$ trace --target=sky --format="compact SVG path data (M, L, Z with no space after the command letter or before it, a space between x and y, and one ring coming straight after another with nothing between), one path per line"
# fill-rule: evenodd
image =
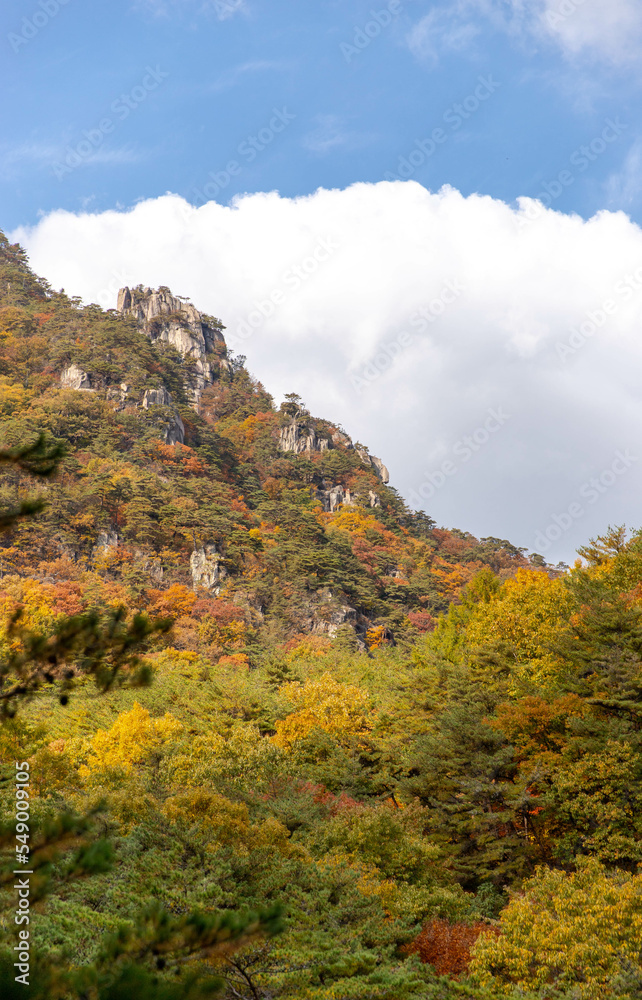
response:
M442 525L507 539L554 562L572 562L576 548L611 524L641 525L640 326L642 315L642 4L637 0L390 0L386 3L240 0L5 0L0 17L3 101L0 117L0 227L29 250L34 268L57 287L112 308L120 284L165 284L225 322L227 341L275 396L298 391L315 414L340 423L389 466L393 487Z

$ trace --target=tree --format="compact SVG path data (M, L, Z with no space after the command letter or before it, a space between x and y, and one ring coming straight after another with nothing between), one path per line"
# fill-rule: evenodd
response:
M285 400L280 407L281 412L291 417L297 417L303 410L303 406L301 396L295 393L287 393L285 396Z
M580 1000L601 1000L605 997L635 998L642 988L642 875L610 874L596 859L583 859L574 873L542 868L525 884L523 894L515 896L500 917L500 935L482 934L474 947L471 969L476 980L499 996L514 996L518 990L532 991L543 997L557 989Z
M17 945L0 943L0 992L9 998L16 990L16 956L26 974L33 967L33 978L22 979L32 997L42 1000L88 1000L113 1000L117 997L136 996L137 1000L198 1000L219 991L224 982L202 963L216 962L258 937L276 933L281 929L281 910L278 904L257 913L192 913L176 919L158 905L150 905L106 940L95 961L76 969L57 956L28 949L26 963L21 957L30 934L13 924L15 867L29 876L26 880L30 903L41 901L57 887L83 877L110 870L114 853L108 840L93 838L93 815L79 816L66 812L40 822L6 823L0 829L0 850L6 859L0 869L0 887L6 896L0 903L4 925L16 930ZM125 624L125 611L121 608L112 613L103 628L96 613L60 621L52 636L18 629L19 614L14 617L9 635L19 635L21 649L10 651L1 666L2 687L0 695L4 717L11 719L19 703L34 693L43 682L54 680L60 664L76 662L81 673L93 674L104 691L110 687L124 667L132 668L137 662L136 653L152 633L170 629L170 619L151 624L145 615L136 615L130 625ZM135 705L133 726L122 725L95 737L91 762L130 766L142 744L166 739L179 728L169 719L153 722ZM3 460L28 466L35 475L52 475L61 453L46 450L40 437L35 445L3 453ZM5 526L42 508L42 503L25 505L4 515ZM29 796L29 771L17 787L18 809L25 811ZM148 670L133 675L134 684L149 681ZM74 672L68 667L63 670L63 688Z

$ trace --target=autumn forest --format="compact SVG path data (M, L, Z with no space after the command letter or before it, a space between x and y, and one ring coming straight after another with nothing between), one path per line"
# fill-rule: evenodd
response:
M593 1000L642 998L642 531L609 526L583 546L574 567L553 566L502 539L439 527L426 512L412 511L389 483L384 463L329 418L311 415L294 391L279 407L251 372L251 361L226 350L223 323L165 289L125 289L116 309L104 310L54 290L32 272L23 250L0 235L0 796L2 857L0 993L7 1000L202 1000ZM30 984L16 983L16 870L29 862ZM29 820L16 845L16 763L29 778Z

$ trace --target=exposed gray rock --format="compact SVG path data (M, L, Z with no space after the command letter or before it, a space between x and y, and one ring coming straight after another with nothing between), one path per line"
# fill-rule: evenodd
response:
M214 544L208 544L192 552L190 559L190 565L194 589L201 588L218 593L220 582L227 576L227 572L222 562L222 557Z
M335 446L342 446L349 450L353 450L354 446L349 436L339 430L335 430L332 434L332 441Z
M119 542L119 537L116 531L110 530L99 531L96 541L95 549L109 549L117 546Z
M113 386L107 389L107 399L114 400L118 400L118 404L116 408L118 411L123 410L128 401L129 391L129 386L124 382L119 384L119 386Z
M328 450L330 443L327 438L319 438L314 428L305 417L297 417L292 419L290 423L281 428L279 436L278 449L284 452L293 452L297 454L314 451L321 452Z
M341 626L346 625L356 626L358 618L357 611L350 606L339 602L334 596L331 588L327 587L317 591L309 626L309 633L333 637Z
M73 363L61 373L60 380L61 387L77 390L92 391L90 376L77 365Z
M156 405L165 406L172 406L172 399L171 395L165 387L158 388L145 390L142 402L143 409L148 409L152 406Z
M373 456L369 456L372 466L382 482L386 485L389 481L389 471L380 458Z
M164 576L164 571L160 558L150 560L148 568L149 576L153 583L160 584L163 582Z
M119 535L113 530L109 529L98 532L96 542L92 550L92 556L94 559L106 556L109 552L117 547L119 543Z
M356 451L363 463L373 469L373 470L381 481L385 484L389 482L389 473L383 462L378 458L369 454L369 453L365 448L357 447Z
M220 364L226 368L228 363L225 356L225 340L221 331L225 328L219 320L208 317L198 311L193 304L172 294L169 288L162 286L156 290L140 285L134 288L123 287L118 293L117 310L126 315L132 315L153 342L159 340L173 345L183 357L193 360L195 364L195 384L186 387L193 406L197 409L204 388L213 382L213 369L207 355L214 353L219 345L223 348Z
M342 505L350 505L354 503L355 495L351 493L350 489L339 484L332 484L328 487L327 482L324 480L324 488L316 491L317 499L322 503L324 511L332 513Z
M344 487L339 484L329 484L324 479L323 488L316 489L316 497L321 503L325 512L332 513L341 506L346 506L355 505L361 498L362 494L351 491L348 487ZM380 499L374 491L368 490L368 503L371 508L380 508L381 504Z
M141 406L148 411L153 406L161 406L166 407L171 410L170 416L164 430L165 443L169 444L184 443L185 430L183 422L177 411L173 409L173 403L171 395L164 387L145 390Z

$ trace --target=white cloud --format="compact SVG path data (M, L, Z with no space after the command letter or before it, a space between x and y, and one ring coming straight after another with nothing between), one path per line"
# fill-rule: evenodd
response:
M416 55L436 65L444 53L467 50L486 22L517 40L530 44L546 42L558 46L566 57L573 61L584 59L604 61L615 65L639 58L642 47L642 5L639 0L456 0L448 5L435 7L414 26L408 37L408 45Z
M195 210L175 194L142 202L130 211L77 215L58 210L33 227L11 233L29 249L34 267L56 286L90 300L114 303L118 284L165 284L226 322L228 339L247 355L249 366L276 395L297 390L316 414L339 422L389 464L393 484L407 497L423 491L426 510L440 522L543 551L538 533L570 518L571 526L545 553L550 559L571 558L575 547L610 523L641 524L639 498L642 485L642 411L638 402L642 351L642 269L628 286L626 278L642 266L642 231L622 213L603 212L588 221L539 208L531 222L521 225L534 203L524 200L517 211L489 197L467 197L448 187L433 195L414 181L357 185L291 200L272 193L246 195L227 207L211 202ZM617 452L629 448L637 460L619 476L610 471ZM457 471L429 496L443 461L450 461ZM582 516L567 515L571 504L580 504ZM474 438L470 457L466 458L466 436ZM499 427L491 421L490 409L500 414ZM597 475L594 503L589 480ZM421 308L429 318L421 330Z
M639 57L642 43L642 6L638 0L543 0L542 9L539 13L539 25L550 38L558 42L568 56L573 57L586 54L607 60L614 63Z

